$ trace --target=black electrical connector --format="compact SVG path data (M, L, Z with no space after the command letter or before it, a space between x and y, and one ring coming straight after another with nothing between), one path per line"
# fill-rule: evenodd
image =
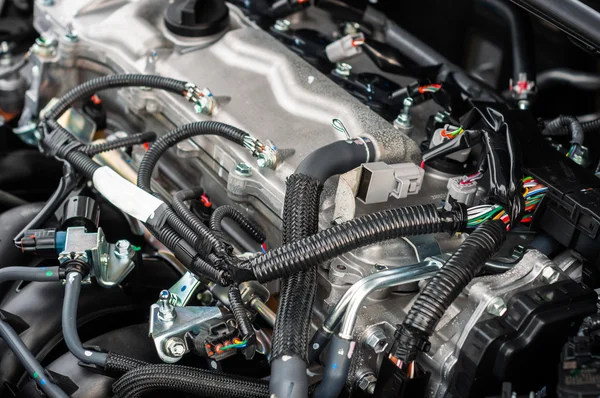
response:
M57 232L56 229L37 229L35 230L31 230L25 231L20 243L21 247L23 253L31 253L41 258L56 258L57 252L64 250L65 238L65 232Z
M386 357L383 360L379 373L373 397L378 398L420 398L425 397L430 376L430 373L426 371L416 362L414 362L414 373L411 378L405 371L401 369L390 359Z

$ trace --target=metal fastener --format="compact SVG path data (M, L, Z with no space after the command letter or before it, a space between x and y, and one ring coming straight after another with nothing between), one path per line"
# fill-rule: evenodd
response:
M487 312L492 315L497 316L503 316L507 309L506 305L504 301L501 297L494 297L488 304L487 308Z
M388 269L388 267L386 265L376 264L371 268L371 272L372 274L380 272Z
M73 28L71 24L70 23L67 27L67 30L65 34L65 39L70 42L77 42L78 40L78 35L76 31Z
M346 22L343 29L344 35L349 35L358 33L360 29L360 24L356 22Z
M171 301L171 293L167 290L162 290L159 295L159 299L158 303L159 307L158 312L158 318L163 321L167 322L171 321L176 318L176 314L175 309Z
M450 114L446 111L440 111L442 112L437 112L435 116L434 117L434 121L438 123L445 123L449 121L449 118Z
M55 1L53 0L42 0L41 3L45 6L53 6L55 3Z
M367 331L365 336L363 339L363 343L365 347L369 347L377 354L384 352L388 345L387 336L381 328L376 326Z
M359 388L363 391L370 395L374 393L376 385L377 380L373 373L367 373L360 377L360 378L357 383Z
M132 249L130 242L126 240L120 240L116 242L115 247L115 255L117 258L122 259L129 258L131 253Z
M280 20L276 20L273 26L274 29L281 32L285 32L289 30L291 25L290 21L286 19L278 19Z
M551 266L547 266L547 267L543 269L541 274L542 280L543 280L549 284L555 283L559 278L560 274L555 268Z
M252 174L252 166L245 162L239 162L241 163L237 163L235 171L238 176L243 177L250 177Z
M47 39L42 37L38 37L35 41L34 45L32 47L32 52L37 55L41 57L50 57L56 55L56 40L52 38Z
M343 76L346 77L350 76L352 70L352 66L350 64L342 62L338 62L334 71L337 75Z
M186 350L185 342L181 338L177 337L172 337L167 339L165 343L165 349L170 356L177 357L181 357L185 354Z
M403 100L403 109L394 121L394 126L398 128L405 129L412 129L412 118L410 114L411 107L413 106L414 100L412 97L408 97Z

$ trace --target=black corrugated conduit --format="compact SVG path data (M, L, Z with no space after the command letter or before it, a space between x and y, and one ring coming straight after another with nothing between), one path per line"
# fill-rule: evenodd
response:
M251 221L241 212L232 206L226 205L221 205L213 213L210 220L210 229L218 235L222 240L225 236L222 226L223 219L228 218L234 221L245 232L258 243L262 244L266 238L264 234L256 224Z
M79 150L89 156L93 156L105 152L121 148L127 148L132 146L154 141L156 138L156 133L152 132L142 132L126 136L128 137L119 138L111 141L106 141L98 143L90 143L80 148Z
M243 146L244 137L248 137L247 133L233 126L218 122L210 121L200 121L181 126L173 130L162 136L152 144L150 149L145 155L139 167L137 186L151 193L150 182L152 173L161 156L170 148L180 142L195 136L204 135L215 135L223 137L239 145Z
M487 221L479 227L470 235L424 288L411 308L402 325L396 333L396 341L395 356L405 364L415 360L418 350L427 352L430 346L429 339L442 316L452 303L469 283L477 274L481 268L503 244L506 234L506 225L501 220Z
M311 236L285 245L260 256L255 257L244 263L242 267L253 271L258 281L263 282L269 281L305 270L332 259L342 254L360 247L387 240L406 236L430 234L442 232L453 233L464 229L467 218L466 208L460 206L454 211L438 210L434 204L427 204L387 210L366 215L343 223L317 233Z

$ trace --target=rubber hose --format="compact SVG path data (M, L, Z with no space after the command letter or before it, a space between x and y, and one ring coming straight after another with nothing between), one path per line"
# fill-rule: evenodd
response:
M185 205L184 201L200 197L204 192L202 188L197 188L193 189L188 189L177 192L173 197L172 205L176 214L201 238L199 242L203 245L197 249L201 252L204 251L207 253L214 249L216 253L225 254L226 250L225 246L209 228Z
M88 98L99 91L116 88L127 87L144 87L161 89L181 95L184 95L186 90L186 82L174 79L158 76L139 74L116 74L92 79L73 88L63 95L49 111L44 115L45 119L56 120L77 101Z
M337 141L325 146L321 147L314 151L305 158L296 169L295 174L303 174L314 178L324 184L329 177L347 172L363 163L368 163L374 161L376 153L375 148L371 140L367 138L363 138L349 141L345 140Z
M504 0L480 0L481 4L489 9L506 23L510 33L511 43L513 72L512 75L515 83L521 80L519 76L521 73L525 73L529 81L535 81L536 76L535 71L533 57L534 52L532 48L534 42L531 25L526 11Z
M242 268L251 269L261 283L294 274L330 260L342 254L367 245L391 239L408 236L431 234L441 232L448 232L452 233L464 230L467 217L465 208L461 206L459 211L438 211L435 205L427 204L387 210L366 215L343 223L317 233L309 237L295 241L256 257L241 265Z
M587 122L580 123L585 133L592 132L596 132L600 130L600 119L598 119Z
M129 371L113 384L113 391L117 397L130 398L138 397L144 393L155 390L164 390L181 392L194 395L206 397L238 398L269 398L268 382L245 377L212 372L196 368L174 365L161 364L139 367Z
M479 227L466 239L425 287L411 308L397 334L397 340L396 357L406 363L414 360L418 350L429 351L429 339L442 316L452 303L475 276L484 264L502 245L506 236L506 225L501 220L487 221Z
M266 239L264 234L257 225L251 221L242 213L232 206L222 205L217 208L213 213L210 220L210 229L215 232L218 236L222 237L225 235L221 224L224 218L228 218L236 222L241 228L245 232L251 236L257 243L263 243Z
M182 141L198 135L215 135L223 137L243 146L243 139L249 135L238 128L218 122L210 121L202 121L188 124L179 127L171 131L159 138L145 155L139 167L137 185L141 188L149 192L151 191L150 184L152 173L161 156L171 147Z
M29 203L25 200L4 190L0 190L0 205L9 208L13 208L27 204Z
M13 239L15 246L21 239L26 231L39 228L45 224L54 214L58 208L70 194L77 184L77 178L69 164L65 164L63 174L55 191L44 205L42 209L37 211L37 213L29 223L21 229L21 230ZM5 259L6 257L2 256L1 258Z
M77 329L77 310L81 286L82 274L75 271L67 273L65 288L65 293L62 311L62 323L63 335L65 343L70 352L78 359L84 363L91 364L103 367L106 364L107 354L105 353L88 350L84 348L79 337Z
M571 144L583 145L584 139L584 130L582 126L576 118L572 116L562 115L547 123L544 130L542 131L542 135L551 136L563 135L567 132L571 134ZM594 123L594 121L589 123Z
M541 72L537 77L537 87L540 91L549 87L563 83L567 84L582 90L587 90L591 91L596 90L600 90L600 75L596 73L593 73L578 71L566 68L555 68L557 69L552 69Z
M310 322L316 291L317 267L313 266L283 279L280 294L280 298L272 342L270 392L277 397L295 398L306 397L308 393L308 382L306 374L306 368L308 363L307 351L310 329ZM318 221L319 199L322 185L318 179L302 174L293 174L287 180L287 185L284 203L283 224L283 243L294 242L318 232Z
M228 293L229 304L238 326L238 328L242 335L242 339L247 341L247 347L243 350L246 355L246 359L252 359L255 352L255 333L242 299L240 291L237 285L230 286Z
M82 147L79 150L89 156L93 156L105 152L121 148L127 148L132 146L154 141L156 138L156 133L152 132L142 132L114 140L97 143L91 143Z
M45 370L35 357L19 337L19 336L11 326L3 320L0 319L0 336L4 342L11 350L25 368L30 375L49 398L68 398L68 396L58 385L54 384L52 380L46 377Z

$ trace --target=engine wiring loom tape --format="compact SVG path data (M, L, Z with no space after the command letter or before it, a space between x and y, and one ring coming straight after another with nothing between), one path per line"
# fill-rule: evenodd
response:
M145 222L152 217L158 208L165 203L122 177L108 166L103 166L94 172L92 180L96 189L110 202L122 211L131 216L143 222Z

